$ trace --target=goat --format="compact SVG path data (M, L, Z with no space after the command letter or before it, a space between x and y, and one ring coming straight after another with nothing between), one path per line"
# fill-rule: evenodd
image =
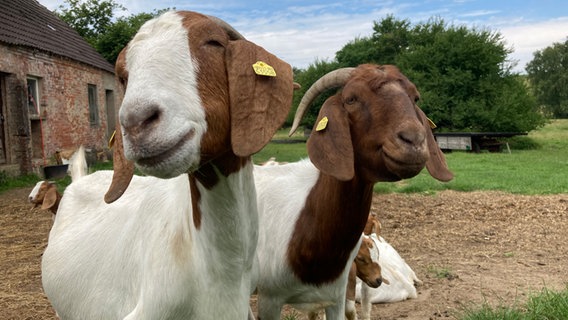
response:
M55 182L43 180L38 182L31 191L28 197L28 201L36 207L41 206L41 210L50 210L54 216L58 209L62 196L57 189ZM68 171L71 177L71 181L75 181L83 176L87 175L87 166L84 147L82 146L74 152L69 158L71 163L69 164Z
M256 185L260 223L257 254L259 259L258 304L258 318L262 320L278 320L283 304L290 304L301 309L314 310L324 307L328 320L341 319L344 315L345 292L349 270L356 253L370 209L374 183L381 181L394 181L413 177L426 166L433 177L442 181L448 181L453 177L435 140L425 115L416 105L419 95L415 86L394 66L362 65L356 68L337 70L322 77L306 92L296 112L291 132L295 131L308 106L315 97L328 88L342 86L343 90L326 100L319 113L315 127L307 142L309 159L280 166L256 166L254 176Z
M417 298L417 293L415 285L420 285L422 282L411 268L392 246L382 237L371 233L370 238L380 250L381 254L381 258L379 261L383 275L390 280L390 285L385 287L372 288L357 280L355 300L361 302L363 313L365 316L365 310L370 310L372 303L385 303L402 301L411 298Z
M243 37L222 20L193 12L168 12L145 23L116 60L116 74L127 88L119 112L114 149L114 172L98 171L69 185L62 199L42 262L42 280L45 293L60 317L66 319L245 319L249 314L249 297L255 286L255 252L258 234L258 216L251 155L263 147L283 122L290 108L293 92L292 70L289 65ZM253 65L260 61L265 68L272 67L272 76L255 74ZM140 171L153 177L133 176L134 163Z
M52 181L43 180L38 182L31 191L28 197L28 201L33 204L35 208L41 205L41 210L49 210L54 216L56 213L62 196L57 189L57 185Z
M372 288L376 288L382 285L383 283L388 285L389 281L381 276L381 268L379 264L379 251L374 242L368 235L362 235L362 241L348 274L348 281L345 304L345 315L348 320L356 320L357 316L355 306L355 300L356 280ZM317 319L318 312L313 311L308 313L308 318L311 320Z

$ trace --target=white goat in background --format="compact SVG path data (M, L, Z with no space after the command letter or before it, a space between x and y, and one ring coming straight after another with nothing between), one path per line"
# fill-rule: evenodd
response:
M45 293L61 319L246 319L249 311L249 299L255 283L253 268L258 231L258 215L250 155L261 149L283 122L291 105L293 86L291 67L263 49L244 39L240 34L218 19L191 12L169 12L144 24L117 59L116 74L127 87L120 110L114 156L115 176L109 171L96 172L73 183L65 190L42 261L42 280ZM255 74L252 65L259 61L275 69L276 77ZM125 154L144 173L162 178L131 176L134 167L123 159ZM108 193L104 193L112 178L113 183Z
M425 115L415 104L419 95L414 85L393 66L362 65L356 68L335 71L319 79L305 94L298 108L291 133L296 129L309 103L327 88L342 86L343 90L327 100L322 107L307 145L310 159L279 166L256 166L254 171L257 189L260 226L258 253L260 274L258 285L258 320L278 320L284 303L310 312L324 307L328 320L339 320L344 318L345 293L349 269L356 253L370 209L374 183L378 181L395 181L415 176L426 166L433 177L446 182L453 177L434 138Z

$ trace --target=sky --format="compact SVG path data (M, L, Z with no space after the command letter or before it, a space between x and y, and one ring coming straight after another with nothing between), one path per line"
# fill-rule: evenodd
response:
M178 10L190 10L216 16L229 23L249 40L264 48L297 68L306 68L317 60L333 61L336 52L349 42L359 37L371 36L373 23L379 21L390 14L397 19L408 19L412 25L424 22L431 18L442 18L448 25L461 26L501 33L507 48L514 50L508 59L518 62L513 71L523 73L527 63L532 60L534 52L545 48L555 43L564 43L568 38L568 0L452 0L448 1L436 0L347 0L342 1L326 0L248 0L113 0L126 8L127 12L116 12L116 16L135 14L143 12L151 13L155 9L174 8ZM52 10L65 3L64 0L39 0L39 3Z

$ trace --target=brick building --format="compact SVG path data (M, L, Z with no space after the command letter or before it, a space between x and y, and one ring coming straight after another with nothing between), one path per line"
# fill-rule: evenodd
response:
M54 164L54 154L58 151L75 148L82 144L88 149L100 151L105 150L109 135L113 132L117 109L122 98L120 86L114 75L114 68L71 28L50 11L35 0L1 0L0 5L0 170L13 174L38 172L44 164Z

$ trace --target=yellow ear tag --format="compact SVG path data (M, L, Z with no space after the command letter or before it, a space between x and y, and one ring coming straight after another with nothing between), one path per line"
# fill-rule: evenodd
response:
M433 129L437 128L436 124L429 118L427 118L429 124L431 129Z
M110 150L113 146L115 141L115 137L116 129L112 134L110 138L109 137L108 146Z
M325 129L327 125L328 121L328 119L327 117L323 117L318 123L316 127L316 131L320 131Z
M257 61L254 65L253 63L253 68L256 74L258 75L274 77L276 76L276 73L274 69L269 65L264 62L260 61Z

